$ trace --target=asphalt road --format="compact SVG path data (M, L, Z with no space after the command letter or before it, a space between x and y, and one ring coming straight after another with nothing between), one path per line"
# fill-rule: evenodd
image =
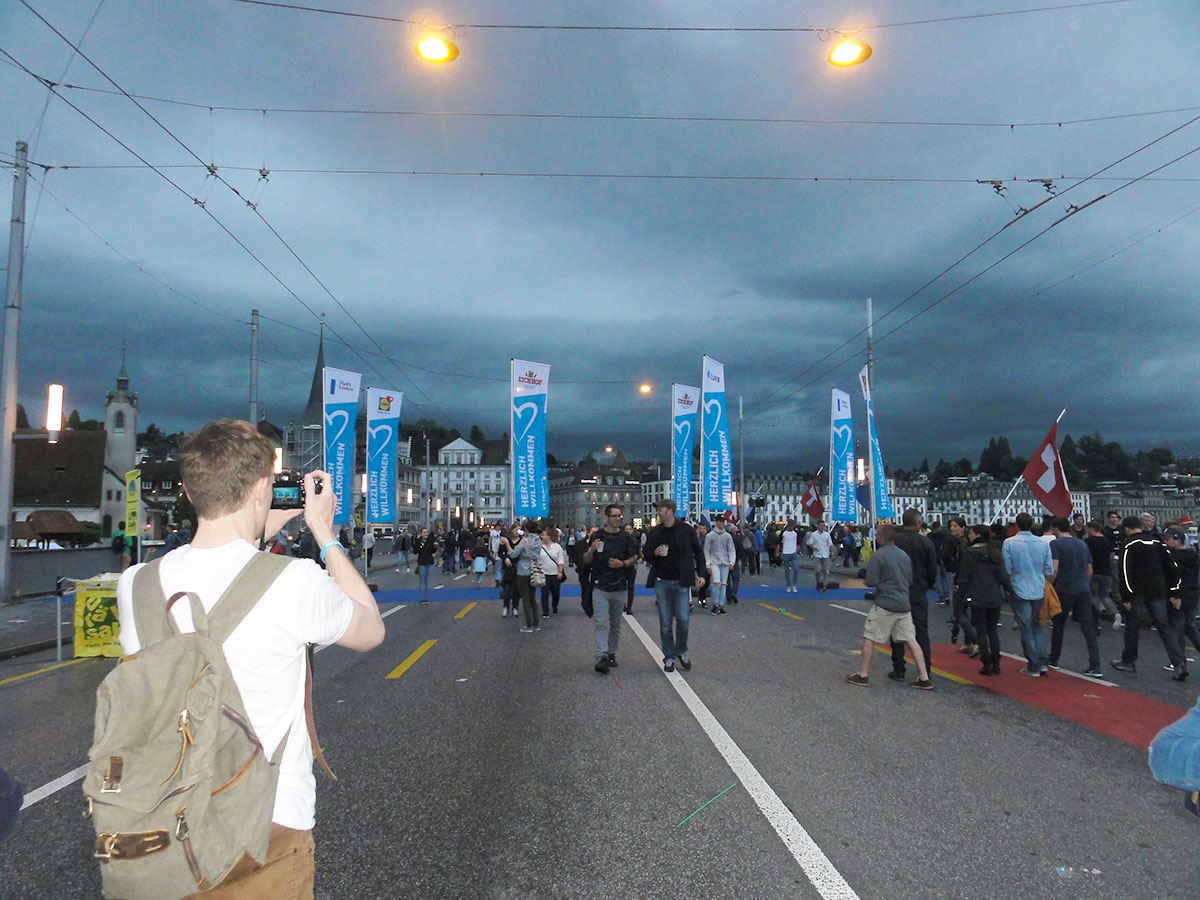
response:
M315 658L315 707L322 744L339 783L318 779L317 896L333 898L1097 898L1196 898L1200 890L1200 821L1183 811L1181 794L1151 780L1144 749L1079 723L1025 700L938 675L931 693L887 681L881 653L868 689L845 685L842 676L857 665L864 603L857 592L784 594L779 569L743 582L741 602L722 618L693 612L690 673L664 674L656 647L658 627L651 599L640 595L623 629L618 668L605 677L592 671L591 628L569 583L560 608L539 633L521 634L514 619L501 617L494 590L447 577L428 606L417 605L412 574L378 576L389 635L382 647L366 655L331 646ZM53 652L0 662L0 762L31 792L80 767L90 744L93 691L114 662L92 659L53 669ZM87 898L101 895L79 783L74 781L25 808L18 831L0 847L0 898ZM1147 630L1139 674L1109 673L1112 687L1054 674L1084 705L1108 703L1121 690L1184 709L1196 702L1197 683L1174 684L1160 668L1162 647ZM1078 630L1068 632L1063 668L1085 666ZM931 612L934 645L949 640L942 607ZM1120 635L1106 628L1101 638L1104 662L1118 653ZM1001 641L1007 650L1020 651L1007 615ZM1003 679L1032 682L1009 660ZM386 677L430 641L400 677Z

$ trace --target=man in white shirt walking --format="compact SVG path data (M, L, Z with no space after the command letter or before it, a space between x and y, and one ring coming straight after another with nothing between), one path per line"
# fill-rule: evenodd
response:
M832 540L826 529L826 525L823 520L817 523L817 530L809 533L806 539L806 545L811 548L815 566L815 581L818 592L826 592L829 578L830 564L832 548Z
M713 530L706 536L704 544L704 554L713 591L713 601L712 614L726 615L725 605L727 588L731 568L736 564L736 552L732 537L726 530L726 521L724 515L717 515L713 521Z

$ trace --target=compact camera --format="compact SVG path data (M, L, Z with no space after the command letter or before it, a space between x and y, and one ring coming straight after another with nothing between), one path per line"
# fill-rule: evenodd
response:
M282 471L276 475L273 483L271 509L303 509L305 504L305 491L303 477L299 472Z

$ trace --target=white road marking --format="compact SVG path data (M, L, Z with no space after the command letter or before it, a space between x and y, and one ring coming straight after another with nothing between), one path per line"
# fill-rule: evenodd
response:
M783 802L679 673L664 673L670 683L791 853L823 900L858 900L858 896ZM625 620L654 660L660 660L660 649L635 619L627 614Z
M25 795L21 809L23 810L76 782L83 779L88 765L84 764ZM399 604L380 615L382 619L404 608L407 604ZM314 654L322 651L332 645L322 645L314 648Z
M1115 683L1101 679L1097 679L1078 673L1064 669L1052 670L1059 674L1074 677L1092 683L1112 687L1120 687ZM834 604L829 604L830 607L853 613L864 617L868 615L866 612ZM1021 662L1025 662L1025 658L1011 653L1001 652L1002 656Z
M437 584L439 585L435 585L433 589L435 590L439 590L444 589L445 586L441 584Z
M78 781L82 780L86 772L88 764L84 764L25 795L21 810L26 809L66 787Z
M868 616L868 613L863 611L831 603L829 606L833 608L859 615L864 617Z
M468 573L464 573L454 576L453 580L456 581L466 577Z

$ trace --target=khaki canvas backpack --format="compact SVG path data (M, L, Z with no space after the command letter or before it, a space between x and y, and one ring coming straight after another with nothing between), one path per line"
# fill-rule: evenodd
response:
M286 735L269 761L251 724L221 646L291 560L286 557L256 552L207 615L196 594L179 592L167 602L159 578L158 559L147 564L133 578L133 614L142 650L122 660L98 687L94 737L83 787L96 830L95 855L100 864L104 897L125 900L173 900L214 886L242 862L238 872L265 861L276 792L278 765L288 739ZM174 602L184 598L190 603L195 632L180 633L169 612Z

